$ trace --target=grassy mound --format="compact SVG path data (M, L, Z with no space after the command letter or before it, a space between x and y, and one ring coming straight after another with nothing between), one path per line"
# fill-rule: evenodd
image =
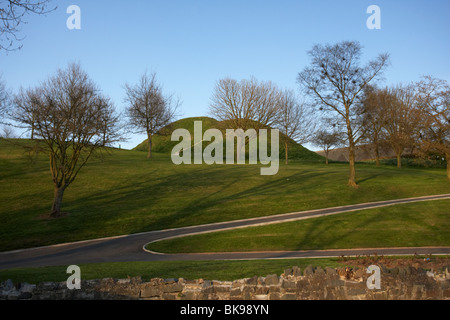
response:
M193 117L181 119L170 124L153 137L153 145L152 152L159 153L170 154L174 146L178 144L178 141L171 141L171 135L174 130L179 129L187 129L190 133L193 140L194 134L194 121L202 121L202 134L209 129L215 128L224 130L227 126L225 122L220 122L212 118L206 117ZM291 139L288 139L288 149L289 159L294 160L316 161L320 161L324 159L323 157L314 152L309 150ZM279 159L285 159L285 137L280 131L280 136ZM146 139L132 150L137 151L142 151L147 152L148 144L148 140ZM270 152L270 133L269 135L268 149ZM203 142L203 148L209 144L209 142ZM225 154L225 145L224 147L224 156Z

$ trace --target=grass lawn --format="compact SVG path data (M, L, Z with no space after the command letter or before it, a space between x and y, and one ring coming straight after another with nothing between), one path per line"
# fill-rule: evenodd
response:
M81 274L81 279L86 280L108 278L123 279L140 276L145 281L155 278L184 278L189 280L202 279L228 281L256 276L265 276L271 274L281 275L285 269L297 266L303 271L306 266L340 268L348 266L355 268L366 268L370 265L381 263L388 267L395 267L401 265L417 265L425 269L441 270L443 266L448 265L449 256L409 256L393 257L374 256L326 258L283 259L263 260L193 261L136 262L101 263L93 264L80 264ZM36 284L40 282L51 281L59 282L66 281L69 276L66 272L67 266L60 266L56 267L20 268L5 270L0 270L0 282L10 279L16 283L25 282Z
M410 168L405 167L400 170L393 166L377 167L371 164L357 164L357 178L360 188L356 190L347 187L348 165L343 163L326 164L315 162L292 161L289 165L280 164L279 174L272 176L260 176L260 165L173 165L168 154L155 154L155 159L147 160L144 151L114 150L103 159L92 159L65 192L62 209L69 215L56 219L50 219L46 216L52 204L53 190L48 159L42 155L32 158L14 143L23 141L0 139L0 251L94 238L238 219L373 201L446 193L450 193L450 182L445 178L445 169Z
M141 276L143 280L148 280L152 278L170 278L201 279L228 281L249 277L258 276L265 276L269 274L276 274L280 275L284 269L294 266L298 266L302 269L309 265L325 267L341 267L344 265L339 263L337 258L315 258L313 259L262 260L226 261L175 261L153 262L129 262L86 264L80 264L81 276L83 280L108 278L109 277L119 279L130 277ZM10 279L16 282L21 282L36 283L46 281L66 281L69 275L66 272L67 266L58 266L56 267L26 268L19 268L7 270L0 270L0 282Z
M147 249L159 252L170 253L222 252L274 251L279 250L311 250L349 248L404 247L439 246L450 246L450 200L440 200L399 205L360 211L351 212L311 219L270 225L203 234L161 241L147 245Z

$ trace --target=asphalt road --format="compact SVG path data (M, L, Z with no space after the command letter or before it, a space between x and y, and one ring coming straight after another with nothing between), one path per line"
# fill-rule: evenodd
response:
M144 250L145 244L170 238L202 233L238 228L285 222L312 218L340 213L414 202L450 199L450 194L403 199L367 203L277 215L203 225L156 231L99 239L76 242L0 253L0 269L4 269L21 267L64 266L89 263L137 261L215 260L254 259L277 259L319 257L332 257L376 254L381 255L445 254L450 254L450 247L396 248L343 249L339 250L319 250L251 252L187 254L162 254Z

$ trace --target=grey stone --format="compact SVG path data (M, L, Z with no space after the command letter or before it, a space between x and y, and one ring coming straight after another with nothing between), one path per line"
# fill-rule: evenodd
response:
M178 292L182 291L183 287L181 284L176 282L176 283L169 284L164 286L163 288L163 292L166 293L171 293Z
M312 275L314 274L314 270L312 266L313 265L308 265L304 270L303 275L304 273L304 276Z
M293 269L291 268L287 268L289 269L285 269L284 272L284 276L287 277L293 275Z
M248 285L257 285L258 279L258 277L256 276L253 277L248 279L247 278L246 283Z
M292 269L293 276L297 277L303 275L301 274L301 270L298 266L294 266Z
M8 279L2 283L3 290L7 292L7 291L11 291L11 290L15 289L15 287L13 281L10 279Z
M140 297L143 298L155 297L161 295L162 291L159 286L149 285L147 285L142 288L141 289L140 293Z
M19 300L23 300L30 299L32 297L32 293L30 292L21 292L18 297Z
M327 275L336 275L337 273L336 269L330 267L326 267L325 271Z
M286 280L285 278L282 282L282 285L281 285L283 289L288 290L295 290L297 286L296 287L296 282L291 280Z
M230 295L232 297L240 296L242 292L240 288L233 288L232 290L231 288Z
M19 291L14 289L15 290L10 290L8 293L7 299L10 300L15 300L19 299L20 295L20 292Z
M180 296L181 300L196 300L199 294L198 292L192 291L186 291L181 295Z
M167 284L172 284L178 282L178 279L174 278L166 278L168 279L164 279L164 283Z
M278 285L279 283L279 279L278 275L274 274L270 275L267 275L265 279L265 284L268 285Z
M315 274L320 275L325 275L325 271L320 267L317 267L314 271Z
M281 300L296 300L296 294L289 293L285 293L287 294L283 294L281 297Z

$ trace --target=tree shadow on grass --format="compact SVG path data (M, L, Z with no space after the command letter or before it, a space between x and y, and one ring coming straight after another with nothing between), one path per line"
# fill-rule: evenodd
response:
M346 217L358 222L350 226L342 227L334 220L335 216L314 218L303 222L309 225L305 231L300 241L295 245L295 250L314 250L337 249L345 249L358 247L349 242L349 244L342 248L336 245L337 242L345 242L345 239L361 228L377 221L379 218L377 214L370 215L365 218L356 214L360 211L342 214L347 216ZM378 243L374 243L369 246L372 247L377 247ZM355 214L354 218L349 216ZM332 227L335 230L331 230Z
M161 224L166 225L173 223L174 219L181 221L188 218L198 217L200 223L207 223L234 220L274 214L287 213L283 208L282 198L280 198L280 189L285 193L289 193L289 188L294 192L298 192L296 183L286 188L286 179L299 180L303 183L307 183L308 179L315 179L320 175L325 175L328 173L313 174L306 172L299 172L286 177L286 176L250 186L241 191L226 195L224 190L228 190L233 187L236 183L241 183L239 179L221 185L221 189L215 192L192 201L187 205L170 216L164 217L160 220ZM248 209L240 209L240 215L226 207L241 202L253 204L261 199L257 206L257 212L252 212ZM268 208L265 212L264 207L264 197L270 197L273 199L277 197L281 200L277 204L278 209L275 213L273 208ZM223 216L210 218L205 213L214 208L219 211L221 206L223 206Z
M281 189L285 193L298 192L298 183L304 184L310 179L316 179L318 174L309 172L297 172L291 175L277 178L256 178L245 187L246 180L253 172L249 172L250 168L242 167L231 168L223 166L213 168L204 166L187 170L183 170L148 181L144 178L130 176L129 181L134 181L124 185L111 187L73 200L64 202L63 206L74 212L71 219L80 221L80 227L85 226L92 229L89 221L96 224L95 228L100 229L116 219L126 218L127 212L131 216L140 211L135 217L129 217L130 223L136 225L127 227L130 232L138 232L221 221L244 218L259 215L239 208L243 212L230 212L230 207L241 201L255 202L259 197L278 197ZM195 188L199 188L198 195L194 198L188 198L187 194ZM286 179L300 181L287 186ZM265 215L286 212L282 210L276 212L267 211ZM259 203L260 210L264 212L263 204ZM223 207L225 214L221 216L221 207ZM211 215L211 208L216 212ZM141 210L148 210L144 214ZM328 174L324 172L318 175ZM161 203L165 201L169 204Z

